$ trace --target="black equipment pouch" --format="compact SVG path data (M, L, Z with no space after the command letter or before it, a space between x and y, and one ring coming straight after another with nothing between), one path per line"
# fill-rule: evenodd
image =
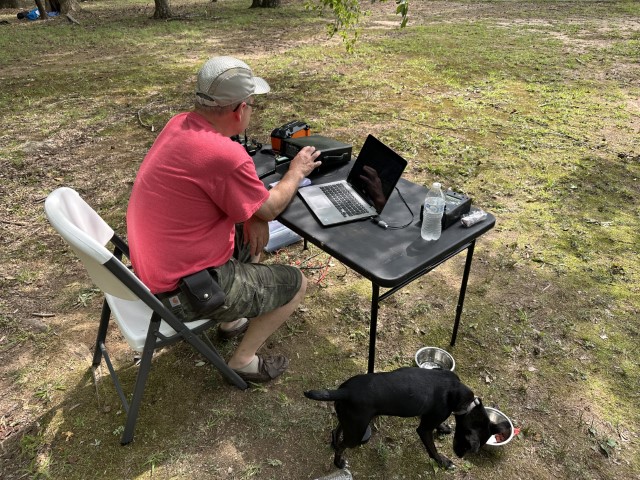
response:
M178 286L191 305L194 311L198 314L205 314L211 312L224 304L226 295L209 271L206 269L182 278Z

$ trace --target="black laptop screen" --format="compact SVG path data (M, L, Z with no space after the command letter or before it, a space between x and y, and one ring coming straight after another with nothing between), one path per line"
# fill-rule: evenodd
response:
M401 176L407 164L403 158L372 135L369 134L349 174L347 181L357 192L381 213Z

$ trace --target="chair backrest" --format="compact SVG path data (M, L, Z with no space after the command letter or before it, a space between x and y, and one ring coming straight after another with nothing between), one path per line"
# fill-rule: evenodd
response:
M83 263L94 283L104 292L123 299L134 300L139 298L103 265L116 257L105 247L113 237L114 231L80 196L75 190L67 187L61 187L49 194L45 202L45 213L53 227L71 247ZM137 283L146 288L132 273L131 275Z

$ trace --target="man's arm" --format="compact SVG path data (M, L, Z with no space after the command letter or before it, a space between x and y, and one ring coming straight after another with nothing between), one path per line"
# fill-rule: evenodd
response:
M296 194L300 182L316 168L320 166L321 162L316 160L321 152L315 149L315 147L307 146L300 150L291 162L288 170L279 183L271 189L269 197L253 215L264 221L270 221L275 219L288 205Z

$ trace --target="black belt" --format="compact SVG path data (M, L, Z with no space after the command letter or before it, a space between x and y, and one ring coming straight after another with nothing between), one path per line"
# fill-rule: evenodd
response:
M168 292L164 292L156 294L155 295L158 299L163 300L182 293L181 288L176 289ZM207 269L211 275L213 279L217 282L218 277L217 272L213 269L216 267L211 267Z
M182 292L179 288L172 291L155 294L155 295L158 299L163 300L177 295Z

